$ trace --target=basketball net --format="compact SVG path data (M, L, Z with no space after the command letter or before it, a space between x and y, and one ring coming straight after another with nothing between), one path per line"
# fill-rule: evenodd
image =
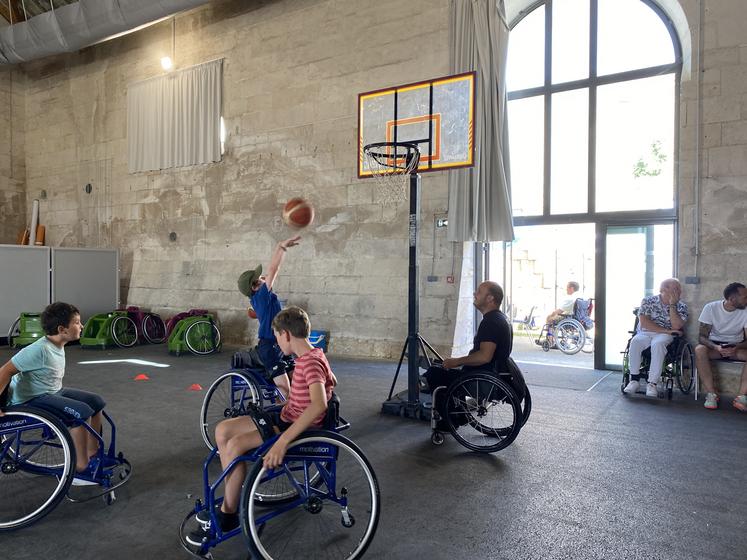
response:
M417 171L420 154L417 144L389 142L384 142L366 145L363 150L368 169L376 180L379 187L379 198L384 205L395 205L406 201L408 197L408 184L410 175Z

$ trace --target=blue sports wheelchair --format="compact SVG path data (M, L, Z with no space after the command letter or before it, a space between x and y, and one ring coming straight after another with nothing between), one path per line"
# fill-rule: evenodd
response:
M5 413L0 419L0 532L18 529L32 525L54 509L64 497L73 502L84 502L101 496L109 506L116 500L115 491L129 480L133 468L120 451L116 453L116 427L104 410L103 416L110 429L110 442L107 448L102 436L86 423L81 421L75 425L83 425L99 442L98 452L89 464L91 469L84 475L75 473L76 458L74 445L68 429L61 420L45 411L34 407L14 406L5 408ZM71 487L74 477L85 479L90 485ZM0 399L0 405L5 401L5 392Z
M350 426L339 415L339 399L336 395L330 400L322 429L307 431L288 449L282 467L268 470L263 465L262 458L279 436L268 433L262 446L236 459L211 482L210 477L211 466L219 452L214 440L215 427L220 420L247 415L261 429L263 420L263 409L280 406L284 398L261 368L234 368L214 381L205 397L200 416L200 433L211 451L203 464L203 498L198 500L180 525L180 542L186 551L197 558L212 558L211 549L239 534L243 534L252 557L267 559L308 557L310 551L324 551L326 558L354 559L363 556L374 536L380 513L380 499L377 478L367 458L353 442L339 433ZM220 493L226 477L238 462L250 462L242 489L239 512L240 526L229 531L222 531L216 513L223 499ZM186 541L187 526L191 519L205 510L209 511L208 535L197 549Z

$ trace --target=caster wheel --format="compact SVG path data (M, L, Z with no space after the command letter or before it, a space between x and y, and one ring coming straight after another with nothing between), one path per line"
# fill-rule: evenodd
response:
M435 445L442 445L444 442L444 435L438 432L434 432L431 437L431 442Z
M353 527L355 524L355 520L354 516L349 513L347 515L343 514L341 518L341 523L344 527L349 528Z
M106 504L106 505L111 506L116 500L116 496L114 491L110 491L104 495L104 500Z
M544 342L543 340L542 347L543 351L548 352L549 352L550 348L550 345L548 341L546 339Z

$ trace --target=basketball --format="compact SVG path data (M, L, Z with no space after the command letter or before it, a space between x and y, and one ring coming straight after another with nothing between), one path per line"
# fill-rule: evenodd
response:
M289 200L283 208L282 217L284 221L289 227L297 229L304 228L311 224L314 218L314 209L310 202L300 197L296 197Z

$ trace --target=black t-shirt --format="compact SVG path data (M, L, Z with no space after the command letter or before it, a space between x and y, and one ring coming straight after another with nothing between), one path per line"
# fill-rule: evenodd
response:
M478 328L477 334L474 338L474 344L470 354L479 350L481 342L491 342L497 345L491 362L478 366L463 367L463 370L488 369L498 372L508 372L508 366L507 361L512 349L512 328L506 316L498 310L494 310L485 314Z

